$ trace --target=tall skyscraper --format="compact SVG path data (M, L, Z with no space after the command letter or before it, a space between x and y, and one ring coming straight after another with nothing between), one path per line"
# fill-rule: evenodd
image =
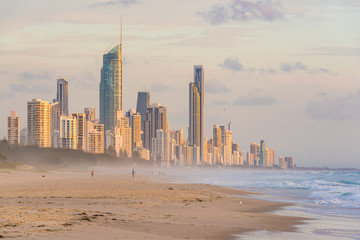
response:
M205 160L205 109L204 93L205 95L204 86L204 71L202 65L194 65L194 82L189 83L189 122L188 137L189 145L197 145L200 149L200 160L203 161Z
M51 147L51 121L50 106L48 102L38 99L34 99L28 102L28 117L27 121L28 127L28 145L36 145L40 147Z
M153 138L157 137L157 130L160 129L164 131L168 131L167 111L166 107L162 106L159 104L151 104L147 109L145 117L144 136L144 141L143 143L145 148L151 151L152 139Z
M116 121L117 111L122 109L122 40L121 42L112 49L103 55L103 66L101 70L100 95L100 123L104 125L104 130L110 130L116 126Z
M222 155L222 139L221 132L222 132L220 127L217 125L213 125L213 143L214 147L217 147L220 155Z
M20 144L20 119L17 115L15 111L11 111L10 117L8 117L8 142L11 144Z
M266 158L265 153L265 144L264 140L261 140L260 143L259 161L259 166L262 167L263 167L265 162L264 162Z
M150 92L146 91L142 92L138 92L137 104L136 111L137 112L141 114L142 123L141 126L141 131L144 131L144 124L146 111L148 106L149 106L150 102Z
M68 81L64 78L60 78L60 76L57 80L57 96L56 100L59 104L59 107L60 115L63 115L68 116Z

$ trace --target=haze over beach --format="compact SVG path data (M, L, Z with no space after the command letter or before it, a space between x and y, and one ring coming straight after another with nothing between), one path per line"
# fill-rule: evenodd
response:
M233 140L239 144L241 149L248 151L250 142L263 139L273 147L277 154L294 156L298 166L359 167L360 156L356 146L360 139L359 115L360 97L359 76L360 32L355 30L360 19L360 6L358 1L204 1L151 1L129 0L99 1L6 1L1 1L0 16L0 78L1 82L0 97L1 110L0 136L6 136L6 117L14 109L20 117L22 127L26 126L26 102L34 98L51 101L56 94L55 81L58 76L65 77L69 82L69 112L82 112L85 106L99 109L99 86L102 55L111 43L119 38L121 14L124 18L123 33L123 110L136 106L136 92L143 90L151 90L151 102L159 102L167 107L170 129L183 129L186 137L188 122L188 85L193 79L192 65L203 64L205 71L205 136L211 137L213 124L225 125L228 121L222 112L225 107L232 124Z
M0 229L0 238L48 240L71 239L81 240L110 239L205 240L275 239L360 240L360 154L358 147L360 140L360 33L357 29L360 22L360 2L356 0L315 1L255 0L199 0L195 1L125 0L79 0L75 1L17 0L2 0L0 4Z

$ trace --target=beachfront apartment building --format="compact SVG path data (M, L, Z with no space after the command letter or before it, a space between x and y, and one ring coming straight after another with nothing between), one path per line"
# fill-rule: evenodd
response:
M78 125L77 118L73 116L61 116L60 119L60 133L59 138L60 148L73 149L77 149L78 145Z
M28 126L27 140L29 145L36 145L40 147L51 147L51 123L50 104L47 102L40 99L34 99L27 103L27 128Z
M8 118L8 142L11 144L20 144L20 119L15 111L11 111L10 115Z
M150 150L150 154L151 156L152 146L152 139L156 137L157 137L157 130L162 130L167 132L168 130L167 108L166 107L156 103L152 104L147 108L145 116L144 136L144 140L143 145L146 149Z
M102 124L95 123L87 120L86 125L86 148L87 152L93 153L97 154L104 153L104 125Z
M170 140L169 136L169 132L161 129L156 130L156 137L153 137L151 147L152 145L151 154L151 159L158 163L161 163L162 166L169 166L170 162L170 158L169 154L170 154L169 144Z
M132 146L133 152L136 148L140 148L142 147L141 130L141 121L142 123L141 115L140 113L135 111L134 109L130 109L126 114L126 115L129 119L129 123L131 130Z
M77 149L79 150L86 151L86 114L84 113L74 113L73 112L72 117L76 119L77 125Z
M222 164L227 166L232 165L232 132L228 130L225 128L223 128L222 133L222 140L223 146L222 145L223 158L223 162Z

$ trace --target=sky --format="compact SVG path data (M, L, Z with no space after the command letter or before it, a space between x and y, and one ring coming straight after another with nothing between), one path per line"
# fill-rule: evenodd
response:
M137 91L149 90L151 103L160 103L168 108L169 129L183 129L186 137L188 125L188 85L193 79L193 65L203 65L205 70L206 136L211 139L213 124L225 125L230 120L234 141L239 144L241 150L249 151L250 142L259 142L264 139L267 147L275 148L276 156L294 156L297 166L360 167L360 36L360 2L356 0L286 0L181 0L76 0L51 1L47 0L0 0L0 137L7 136L7 118L14 109L21 118L21 127L26 126L27 102L35 98L50 101L56 97L56 77L65 77L69 82L69 109L70 113L83 112L84 107L95 107L98 115L100 72L103 55L107 49L117 43L120 37L120 16L123 16L123 111L136 108Z

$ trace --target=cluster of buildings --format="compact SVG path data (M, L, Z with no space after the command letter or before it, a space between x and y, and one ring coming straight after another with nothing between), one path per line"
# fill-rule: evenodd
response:
M107 152L119 156L135 157L153 161L158 165L168 166L172 165L179 166L212 165L233 166L275 167L275 150L265 147L265 143L262 139L259 144L251 143L249 152L241 151L238 144L233 142L230 127L213 125L213 137L208 140L205 136L205 112L204 69L202 65L195 65L193 69L194 79L189 85L189 122L187 132L187 139L184 139L184 133L182 129L170 130L167 115L167 108L159 103L150 103L150 92L146 91L138 92L137 104L136 108L123 113L122 88L122 42L103 55L103 66L101 70L101 81L99 87L99 113L100 119L96 119L94 108L85 108L83 113L77 113L69 114L68 103L68 81L64 78L57 78L57 91L56 98L50 102L39 99L33 99L27 103L27 127L19 131L21 122L14 111L8 119L8 142L13 143L20 143L26 145L36 145L40 147L48 147L74 149L97 154ZM294 168L294 157L280 157L278 166L282 168Z

